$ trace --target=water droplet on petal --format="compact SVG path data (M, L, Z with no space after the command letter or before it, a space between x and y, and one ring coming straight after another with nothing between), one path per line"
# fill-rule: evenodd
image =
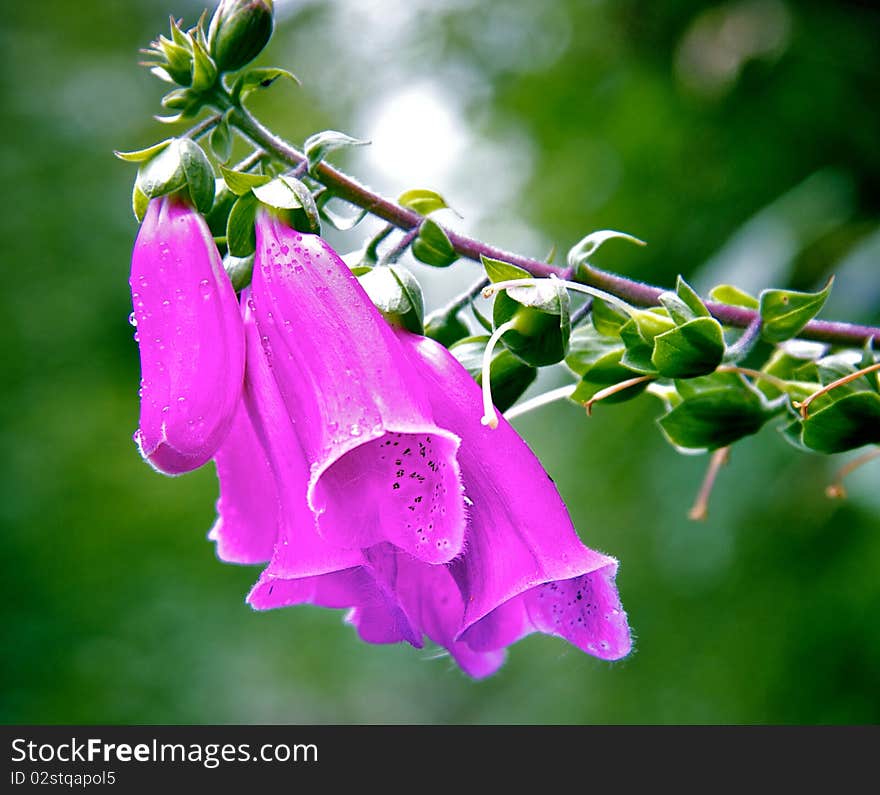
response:
M137 327L137 320L134 312L131 312L128 318L128 320L129 324L133 327Z

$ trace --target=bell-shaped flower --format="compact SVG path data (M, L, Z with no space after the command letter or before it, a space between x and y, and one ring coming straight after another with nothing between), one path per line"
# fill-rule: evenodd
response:
M229 431L240 399L244 367L244 337L237 301L205 219L180 198L171 195L151 200L134 245L130 283L141 365L141 398L139 428L134 437L144 458L157 470L172 475L193 470L212 458Z
M534 631L563 637L587 653L605 659L617 659L630 653L631 637L615 584L617 561L586 547L578 538L561 497L537 458L508 422L502 419L495 430L482 425L481 390L461 365L441 344L399 329L398 335L428 384L436 422L461 436L462 442L458 457L469 503L466 552L448 566L460 586L464 609L457 638L477 653L501 649Z
M459 437L435 423L425 385L399 342L347 266L321 238L295 231L264 210L256 222L257 247L252 287L256 321L286 411L311 465L306 499L317 516L319 532L330 544L355 551L386 541L428 563L446 563L461 552L466 521L457 458Z
M317 533L316 518L306 499L311 469L278 387L253 316L252 301L247 290L241 295L247 354L242 406L232 430L215 458L222 492L218 504L218 518L209 536L217 542L218 557L231 562L248 563L272 560L247 598L250 605L259 610L303 604L311 604L331 608L382 609L384 642L406 641L420 646L422 635L411 626L394 593L382 587L372 572L363 550L335 547Z
M221 490L217 521L210 533L221 559L241 564L272 560L248 596L248 603L259 610L307 604L350 610L348 618L364 641L375 643L407 642L421 649L424 635L445 648L466 672L478 678L494 672L504 660L504 651L475 652L455 637L460 629L464 608L459 588L447 566L422 563L386 541L364 550L336 548L317 533L316 519L305 498L311 471L276 381L254 320L247 290L241 299L247 352L243 399L233 427L215 458ZM341 508L330 513L347 521ZM345 529L330 535L344 537Z

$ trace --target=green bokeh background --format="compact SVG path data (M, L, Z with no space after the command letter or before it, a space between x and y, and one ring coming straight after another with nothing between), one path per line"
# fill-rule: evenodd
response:
M586 542L620 558L619 586L637 638L635 653L618 664L599 663L554 638L532 637L516 645L500 674L480 684L469 681L446 660L412 648L363 645L335 612L304 607L256 615L242 601L258 570L220 564L206 538L218 487L212 467L179 479L162 478L142 463L130 438L137 422L138 355L129 326L128 260L136 228L128 205L133 169L113 159L110 150L147 144L167 134L153 121L162 87L137 65L137 49L165 27L171 11L193 23L200 9L191 0L4 3L0 172L3 185L2 399L0 720L7 723L422 722L876 722L880 716L880 470L877 463L852 476L848 501L828 501L822 491L841 461L796 453L771 429L738 445L714 495L708 522L691 524L685 515L704 471L705 458L681 457L665 444L653 423L660 407L650 398L598 409L589 421L577 407L557 405L522 420L519 426L555 479ZM496 177L510 190L494 191L482 156L465 146L439 189L479 211L468 230L540 257L553 242L563 251L592 229L623 228L651 242L646 250L610 243L596 262L632 276L668 285L680 271L704 289L727 278L749 287L814 287L833 271L839 282L826 316L880 322L880 49L880 16L866 4L756 0L727 3L457 1L446 3L279 3L278 35L261 61L291 68L304 79L304 89L279 86L253 103L260 114L296 142L325 127L366 135L359 122L401 85L439 85L471 137L500 155ZM475 266L462 264L428 283L432 303L473 277ZM420 185L389 183L376 171L374 184L389 194ZM371 163L360 151L344 160L353 170ZM354 249L362 233L333 240Z

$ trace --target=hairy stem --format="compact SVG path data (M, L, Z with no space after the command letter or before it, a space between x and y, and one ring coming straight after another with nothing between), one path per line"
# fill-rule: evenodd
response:
M588 266L583 266L573 273L571 268L558 268L543 261L519 255L445 229L451 244L460 256L479 262L482 256L501 260L522 268L540 279L554 275L562 279L571 279L607 292L629 303L642 306L656 306L664 289ZM316 179L340 198L405 231L416 229L423 219L421 215L377 194L351 177L322 161L312 172ZM231 110L228 121L256 145L270 152L277 158L295 168L307 162L305 155L295 147L273 133L240 104L234 104L226 91L218 91L213 99L220 111ZM869 338L880 343L880 328L841 322L812 320L800 331L799 338L861 347ZM728 326L747 328L754 325L759 314L756 310L707 301L706 306L716 319Z

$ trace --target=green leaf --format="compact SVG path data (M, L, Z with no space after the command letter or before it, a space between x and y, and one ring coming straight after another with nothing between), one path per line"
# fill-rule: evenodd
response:
M413 242L411 249L414 257L425 264L437 267L447 267L457 260L458 256L444 230L431 219L426 219L421 225L417 236Z
M228 161L232 152L233 139L228 122L228 115L224 115L212 131L210 135L210 145L215 155L220 163L224 163Z
M137 181L134 182L132 194L132 208L135 216L138 222L142 222L145 216L150 199L144 194L138 185Z
M397 203L414 211L426 216L435 211L448 208L446 200L439 194L433 191L426 189L413 189L404 192L397 198Z
M158 154L176 139L169 138L143 149L126 152L120 151L114 151L114 155L118 158L127 162L136 163L146 162Z
M874 392L863 391L846 395L836 400L826 407L810 415L802 424L801 441L804 446L821 453L839 453L869 444L880 444L880 395Z
M751 309L758 309L759 303L756 298L734 286L725 284L714 287L710 292L708 297L714 302Z
M657 421L666 438L675 446L687 450L711 450L726 446L744 437L758 432L769 419L779 412L781 408L768 406L757 394L748 389L724 388L702 392L682 402Z
M271 86L279 78L284 77L299 85L300 81L295 75L286 70L278 68L255 68L243 73L236 79L231 92L232 100L235 104L242 101L253 91Z
M507 350L501 349L494 352L490 367L490 377L493 401L497 409L502 412L511 407L534 381L538 370L525 364ZM482 384L482 362L488 336L468 337L451 346L450 351L468 371L478 384Z
M215 192L215 177L213 169L206 155L200 146L190 139L180 139L179 146L181 163L186 179L190 196L195 206L201 213L208 214L213 204Z
M230 191L236 195L241 196L249 192L253 189L267 184L273 179L269 175L241 172L228 169L221 165L220 172Z
M326 130L311 136L304 142L304 152L308 160L309 172L313 173L316 168L331 151L347 147L369 145L369 141L355 138L341 132L333 130Z
M777 343L794 337L821 309L830 294L833 283L833 276L819 293L810 293L782 290L766 290L761 293L759 306L762 322L761 336L769 342Z
M591 314L592 323L598 332L609 337L618 337L621 327L628 322L629 318L625 314L599 298L594 298L592 303Z
M672 378L689 378L710 374L722 363L725 347L721 325L715 319L707 317L699 317L655 337L651 360L661 376Z
M691 286L679 275L677 278L676 289L676 293L681 300L686 304L696 317L710 317L710 313L701 298Z
M251 193L246 193L238 198L230 211L227 226L227 246L230 254L236 257L246 257L255 252L256 246L254 223L259 203L258 199Z

